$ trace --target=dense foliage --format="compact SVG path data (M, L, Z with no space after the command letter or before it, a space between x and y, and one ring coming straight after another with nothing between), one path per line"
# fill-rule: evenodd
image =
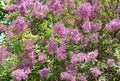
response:
M120 4L119 0L2 0L0 7L0 32L6 36L3 39L0 43L0 81L119 81L120 79L120 20Z

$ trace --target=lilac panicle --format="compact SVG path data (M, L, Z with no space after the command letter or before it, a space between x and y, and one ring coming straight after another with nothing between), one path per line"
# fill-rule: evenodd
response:
M25 50L29 50L27 51L34 49L34 44L31 40L27 39L29 40L25 40L24 43Z
M5 9L6 11L11 12L15 12L16 10L14 6L6 6Z
M33 4L32 16L35 18L41 18L45 17L45 12L46 14L48 10L49 12L48 7L47 5L43 5L41 2L37 1Z
M78 79L78 81L87 81L86 77L85 77L81 75Z
M89 19L88 19L83 23L82 27L85 32L95 32L100 30L101 28L101 24L96 24L94 23L89 21Z
M25 3L27 7L33 6L33 4L34 0L25 0Z
M67 43L69 42L69 38L65 37L66 38L61 38L60 42L62 47L66 48Z
M88 32L92 29L91 22L88 20L86 20L83 25L82 27L84 31Z
M17 0L17 4L18 4L17 8L21 13L22 14L26 14L29 9L33 6L33 0Z
M82 35L79 31L78 29L74 29L72 30L71 31L71 38L75 43L79 43L77 42L81 41L82 37Z
M40 53L38 59L38 61L43 62L46 60L47 60L47 55L43 53Z
M15 81L20 81L24 80L28 78L28 74L31 72L27 70L27 71L23 69L18 69L14 71L10 74L17 80Z
M26 14L27 12L27 8L25 3L24 3L19 6L19 7L21 14Z
M30 66L34 64L35 60L35 50L34 43L30 40L28 39L24 41L24 45L25 51L22 55L23 59L23 66Z
M48 2L48 7L56 14L58 14L62 12L63 10L63 3L62 5L60 0L50 0L49 4Z
M85 55L86 57L85 53L77 53L79 54L75 54L71 56L71 63L76 64L74 63L83 62L85 59Z
M98 50L94 50L96 51L89 52L86 56L85 61L88 62L89 62L95 59L96 57L97 59L98 54Z
M29 67L33 65L34 65L35 61L35 50L33 49L29 50L31 51L25 51L23 54L22 52L22 57L21 57L23 62L22 66L23 64L23 67L29 66Z
M57 58L59 61L64 60L67 58L65 48L61 46L61 47L58 48L56 52L57 56Z
M120 26L120 20L116 19L114 19L107 24L106 25L106 30L108 31L112 31L116 29Z
M94 67L90 69L91 72L94 77L99 77L97 76L101 75L101 73L97 67Z
M26 28L27 30L27 26L28 27L26 22L24 18L20 16L18 16L16 20L14 22L14 32L16 33L20 33L24 31Z
M77 15L82 17L85 18L87 18L85 17L89 18L94 16L94 7L89 3L83 3L79 5L77 9Z
M5 58L6 60L9 54L8 49L7 51L7 47L3 46L1 46L0 49L0 66L5 60Z
M75 76L68 72L62 72L60 75L62 80L75 81Z
M91 22L92 30L94 32L101 30L101 22L99 23L95 23Z
M41 77L46 77L50 72L51 71L47 68L42 68L44 69L40 70L39 71Z
M114 63L115 62L114 59L107 59L107 64L110 66L112 66Z
M66 68L67 72L71 73L72 75L76 75L77 68L75 64L69 64L71 65L67 65Z
M56 26L53 26L52 31L53 29L53 33L59 37L61 37L65 36L67 32L65 31L67 31L65 26L63 22L59 22L54 25Z
M49 54L53 54L56 53L58 46L57 41L55 39L51 39L49 40L47 46L48 44L48 50Z
M35 0L17 0L17 4L21 5L24 4L25 4L26 7L29 7L33 5L33 1Z

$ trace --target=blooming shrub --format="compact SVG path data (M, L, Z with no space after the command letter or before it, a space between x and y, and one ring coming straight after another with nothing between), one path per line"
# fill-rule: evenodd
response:
M5 3L2 8L7 12L4 17L7 22L0 22L0 32L4 33L5 37L0 44L0 81L119 81L120 79L120 36L120 4L119 0L113 0L115 1L107 0L51 0L10 0L9 3Z

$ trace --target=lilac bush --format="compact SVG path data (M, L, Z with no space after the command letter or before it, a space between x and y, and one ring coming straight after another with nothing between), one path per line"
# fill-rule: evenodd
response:
M0 41L0 81L104 81L119 81L120 79L120 36L120 4L119 0L112 1L108 0L102 1L104 0L9 0L11 1L3 6L7 13L4 17L8 23L0 22L0 31L6 35L1 43Z

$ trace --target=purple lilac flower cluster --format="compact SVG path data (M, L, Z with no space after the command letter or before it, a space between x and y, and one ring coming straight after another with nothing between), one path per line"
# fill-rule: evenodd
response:
M75 81L75 79L73 75L67 72L62 72L61 75L61 79L64 79L70 81Z
M41 76L42 77L46 77L50 72L51 71L47 68L43 68L43 69L39 71L39 72Z
M89 62L96 58L97 58L98 54L98 50L94 50L96 51L89 52L86 57L85 60L87 62Z
M3 46L1 46L0 49L0 65L3 63L8 56L9 54L7 47Z
M57 35L59 37L63 37L67 34L66 30L67 32L65 25L64 27L64 23L62 22L58 22L58 24L57 22L53 28L52 28L55 35Z
M63 4L60 3L63 1L59 0L50 0L48 4L48 6L51 10L52 11L57 14L61 13L63 9Z
M80 34L78 29L73 29L70 34L71 34L71 38L74 42L79 43L77 42L81 41L82 37L82 35Z
M33 8L32 13L33 17L37 18L41 18L45 17L45 13L47 13L48 9L47 5L43 5L43 4L37 1L37 3L36 1L33 5Z
M99 77L97 76L101 75L101 73L97 67L94 67L90 69L91 72L94 77Z
M114 59L107 59L107 63L110 67L111 66L115 63Z
M18 69L14 71L10 74L15 78L16 81L20 81L24 79L24 80L28 78L28 74L30 73L30 69Z
M9 12L15 12L15 7L13 6L6 6L5 10Z
M50 39L48 42L48 51L51 55L52 54L56 53L58 46L57 41L54 39Z
M76 80L76 75L75 77L77 69L76 65L72 64L70 64L66 66L66 72L63 72L59 75L61 75L61 79L63 80L74 81Z
M94 16L94 12L95 8L89 3L83 3L85 4L80 4L77 9L77 14L82 17L90 17Z
M57 56L57 59L60 60L65 60L67 58L65 48L61 46L61 47L58 48L56 52Z
M85 60L86 54L82 53L78 53L80 54L75 54L71 56L71 63L74 63L72 64L79 62L83 62Z
M81 75L78 80L79 81L88 81L85 79L87 78Z
M17 6L18 4L17 9L18 10L19 10L21 14L27 14L27 10L32 6L33 6L34 2L33 4L34 0L17 0Z
M35 62L35 51L34 47L35 49L34 44L31 40L27 39L29 40L25 40L24 42L24 46L25 50L22 55L23 59L23 66L30 66L34 64Z
M92 31L93 32L99 31L101 29L101 25L99 24L94 24L94 23L89 21L89 19L85 21L83 25L84 26L82 26L84 31L88 32Z
M47 60L47 55L43 53L40 53L38 59L38 61L43 62L46 60Z
M114 20L110 21L110 23L106 24L106 30L111 31L112 31L119 28L120 26L120 20L118 19L112 19Z
M20 16L18 17L17 18L14 22L14 32L16 33L20 33L23 32L26 28L27 30L27 26L28 27L26 22L24 18Z
M96 50L94 51L87 53L89 54L81 53L75 54L71 56L71 63L74 63L72 64L76 63L86 61L84 62L89 62L95 59L95 57L96 59L98 55L98 51Z

